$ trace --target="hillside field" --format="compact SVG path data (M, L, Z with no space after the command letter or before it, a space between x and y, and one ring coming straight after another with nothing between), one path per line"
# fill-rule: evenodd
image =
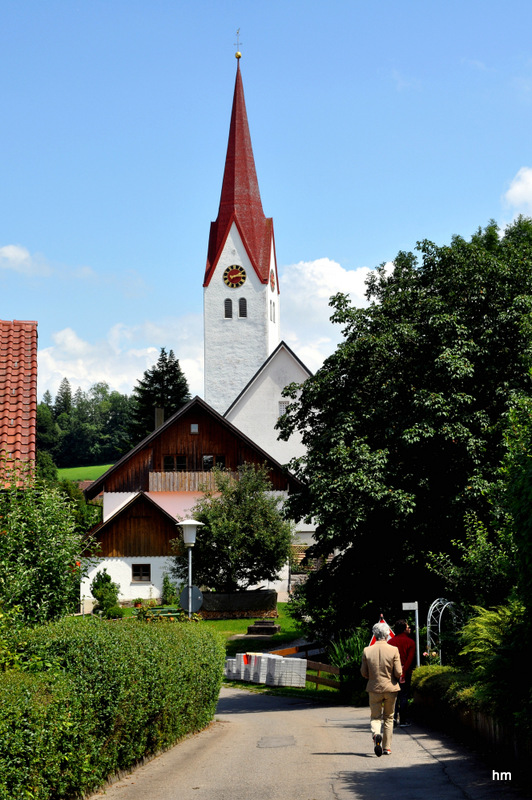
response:
M113 465L109 464L108 465L75 467L58 469L58 476L59 480L66 479L73 481L90 480L96 480Z

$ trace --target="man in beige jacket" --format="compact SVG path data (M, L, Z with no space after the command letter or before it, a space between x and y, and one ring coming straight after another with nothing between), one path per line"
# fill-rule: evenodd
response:
M402 668L398 648L391 646L386 642L390 632L389 626L385 623L378 623L371 629L376 640L374 644L365 648L363 652L361 671L362 676L368 680L366 690L369 694L370 716L371 731L373 736L375 754L380 757L383 753L390 756L393 731L394 711L397 695L400 689L398 681L402 674Z

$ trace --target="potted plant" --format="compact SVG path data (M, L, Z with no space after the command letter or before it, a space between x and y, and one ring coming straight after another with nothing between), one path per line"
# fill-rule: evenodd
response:
M137 598L133 600L133 604L135 608L141 608L142 606L143 601L142 598Z

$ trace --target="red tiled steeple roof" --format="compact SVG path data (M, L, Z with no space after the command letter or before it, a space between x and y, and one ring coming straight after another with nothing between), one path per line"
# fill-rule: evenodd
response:
M211 223L204 287L208 285L233 222L235 222L257 275L263 283L267 283L269 279L271 249L273 241L273 219L265 217L262 206L248 124L240 66L238 62L227 151L218 216L215 222Z
M18 461L35 461L36 455L37 368L37 321L6 321L0 320L0 451L6 451L9 457Z

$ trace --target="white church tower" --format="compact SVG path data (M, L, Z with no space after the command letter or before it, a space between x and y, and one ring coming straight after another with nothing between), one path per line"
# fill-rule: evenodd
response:
M261 201L247 118L240 67L240 53L236 53L237 70L226 160L218 216L211 225L204 285L204 393L206 402L221 414L225 412L280 343L280 315L279 290L272 219L265 217Z

